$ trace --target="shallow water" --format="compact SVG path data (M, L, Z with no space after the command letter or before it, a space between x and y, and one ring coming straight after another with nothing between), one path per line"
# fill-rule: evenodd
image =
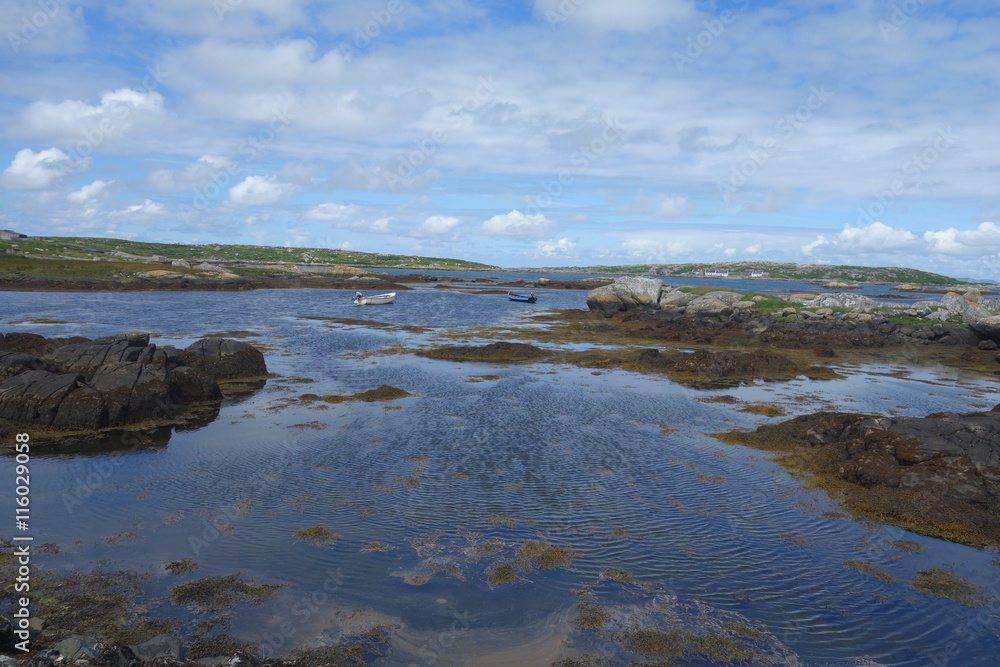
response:
M823 493L807 489L759 452L718 442L705 434L769 421L702 398L728 393L743 401L779 403L792 415L824 408L918 414L1000 403L998 380L930 363L887 360L840 368L843 380L776 383L713 391L691 390L659 377L548 364L453 363L378 351L427 345L463 328L524 323L527 312L583 306L584 292L553 291L534 307L491 295L423 289L400 293L394 306L354 308L347 290L281 290L238 293L142 293L120 294L0 293L0 331L27 330L50 336L96 336L137 329L151 332L155 341L183 345L205 335L229 331L263 347L274 378L259 392L226 401L214 423L192 430L178 430L144 448L109 454L76 451L34 456L32 483L35 540L57 542L67 553L49 558L50 565L84 567L106 558L155 573L146 590L154 598L183 580L244 570L259 581L285 585L276 601L241 611L230 633L280 654L292 646L328 643L351 632L351 624L382 621L394 626L389 653L375 664L540 665L585 652L625 661L620 646L575 628L577 590L590 585L619 623L707 625L740 622L760 629L777 664L848 665L864 658L891 665L992 665L1000 648L997 605L978 610L916 591L906 584L918 571L942 566L998 593L996 554L847 519ZM541 541L580 553L569 567L524 572L516 583L489 587L488 568L528 541ZM385 403L318 403L295 400L301 394L348 394L383 384L401 387L414 396ZM292 537L294 530L320 525L339 534L334 545L317 546ZM79 505L65 502L102 463L114 470ZM874 562L899 580L885 583L843 565L852 558ZM187 556L200 564L192 575L169 576L161 565ZM607 568L623 568L641 585L623 587L600 578ZM316 318L355 318L427 328L404 330ZM905 554L889 542L904 539L924 546L923 553ZM312 597L332 580L330 595Z

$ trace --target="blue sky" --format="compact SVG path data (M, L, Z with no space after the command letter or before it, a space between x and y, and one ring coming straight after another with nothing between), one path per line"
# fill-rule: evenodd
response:
M0 226L39 235L97 235L161 241L309 246L458 257L507 266L572 265L760 259L779 261L911 266L966 277L1000 280L1000 85L1000 9L993 0L718 0L527 0L523 1L413 0L204 0L140 1L7 0L0 9Z

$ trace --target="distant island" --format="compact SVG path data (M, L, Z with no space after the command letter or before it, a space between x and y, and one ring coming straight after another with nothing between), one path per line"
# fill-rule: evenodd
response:
M367 280L371 285L392 286L387 277L371 273L385 268L421 271L466 271L568 273L775 280L826 281L846 289L864 283L936 286L969 285L968 281L910 268L803 264L754 261L707 263L618 265L610 266L507 268L459 259L376 253L326 248L299 248L227 244L158 243L99 237L35 237L0 229L0 289L250 289L262 287L318 287L351 288L347 281Z
M552 267L532 270L551 272L602 273L667 277L694 277L812 281L833 281L888 284L907 283L926 285L968 285L967 281L911 268L897 267L878 267L784 263L767 261L735 261L716 263L647 264L610 266Z

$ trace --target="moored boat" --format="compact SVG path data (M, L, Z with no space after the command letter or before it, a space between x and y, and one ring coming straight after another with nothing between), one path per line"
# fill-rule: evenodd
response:
M510 292L510 290L507 295L509 300L521 302L531 303L535 303L537 301L537 297L532 293L526 294Z
M364 296L361 292L357 292L352 300L355 305L377 305L390 304L394 303L396 293L392 292L369 296Z

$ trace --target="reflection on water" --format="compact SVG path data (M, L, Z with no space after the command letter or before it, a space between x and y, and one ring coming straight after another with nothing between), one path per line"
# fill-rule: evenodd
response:
M223 404L218 414L190 428L152 431L145 446L120 447L111 436L79 441L34 460L32 487L38 541L57 542L68 551L45 560L54 567L113 559L154 573L146 594L164 598L178 582L243 570L261 582L285 585L276 601L238 613L229 634L284 650L293 646L329 644L373 626L385 626L390 640L379 664L546 665L557 659L590 654L615 663L637 660L708 664L710 652L668 657L659 639L754 652L745 664L853 664L865 657L887 664L924 665L950 644L949 664L988 664L999 649L996 607L974 609L918 592L906 584L919 570L944 566L987 588L997 580L996 555L848 519L822 493L806 489L758 452L721 444L704 434L768 420L737 410L741 403L777 402L792 415L827 408L915 413L967 409L969 402L997 403L997 382L941 366L887 361L840 369L845 379L764 384L713 391L695 391L655 377L544 364L501 365L443 362L408 355L358 355L394 345L413 347L435 340L452 328L518 323L524 309L500 296L425 290L403 293L393 308L356 309L347 291L285 290L224 294L6 294L0 329L28 315L64 320L30 329L46 335L103 335L138 327L176 345L213 331L235 330L266 350L268 366L278 377ZM412 396L376 403L303 401L300 395L354 394L386 383L404 389ZM546 293L547 307L582 307L582 292ZM324 546L295 538L292 532L319 526L336 535ZM897 580L877 580L844 562L869 560ZM169 576L162 565L188 557L198 564L194 573ZM64 497L100 468L102 476L69 508ZM169 607L192 633L197 617ZM581 627L582 610L597 614L603 624ZM379 321L380 327L329 320L363 317ZM910 554L893 545L902 539L924 548ZM731 394L734 404L697 400Z

